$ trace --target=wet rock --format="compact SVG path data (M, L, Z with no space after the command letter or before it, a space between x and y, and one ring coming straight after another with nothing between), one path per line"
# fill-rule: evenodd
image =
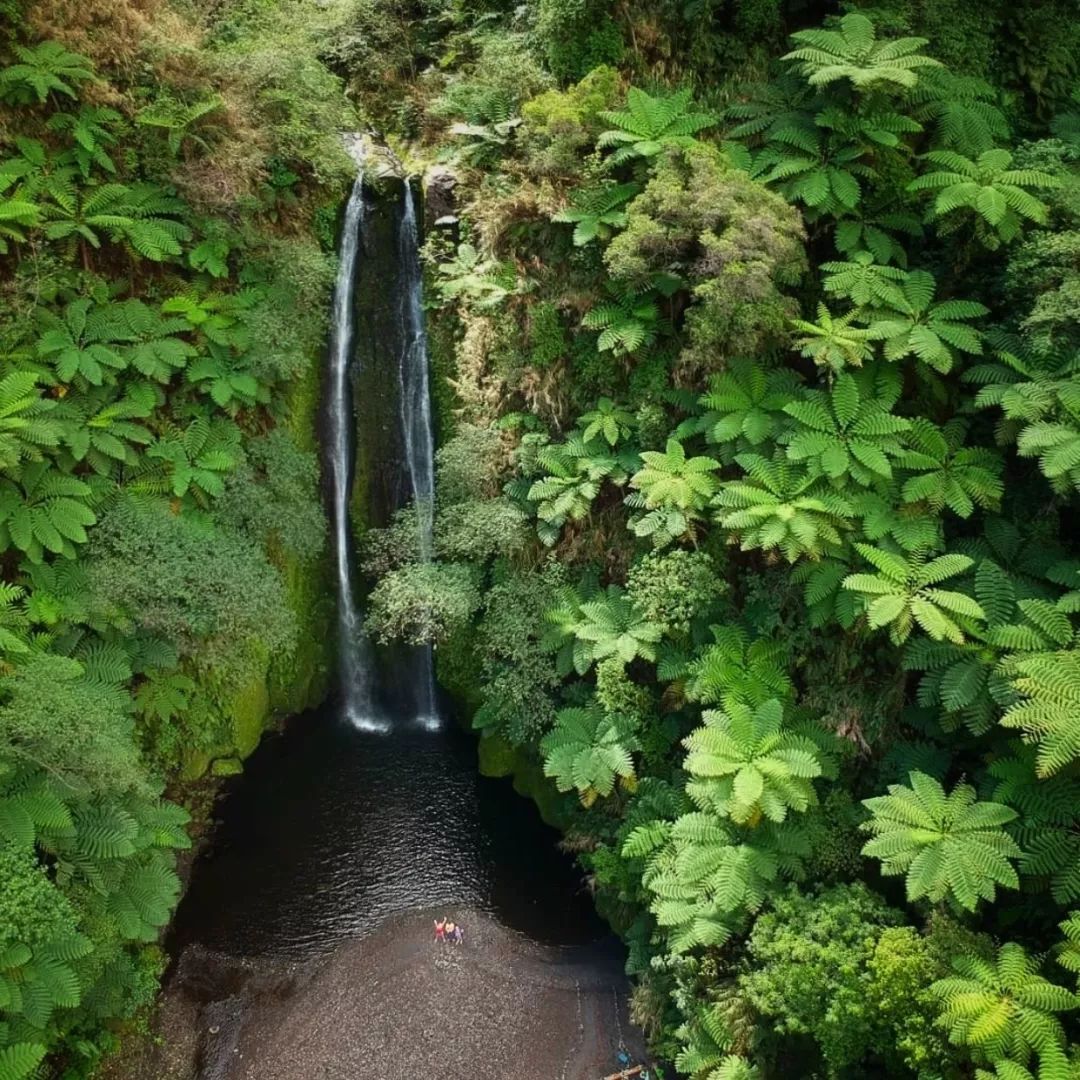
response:
M430 167L423 177L426 223L429 227L446 228L456 226L458 220L455 190L458 183L458 178L452 169L442 163Z

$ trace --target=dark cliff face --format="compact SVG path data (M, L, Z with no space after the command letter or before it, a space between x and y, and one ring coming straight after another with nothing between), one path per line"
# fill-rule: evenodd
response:
M398 364L403 342L401 304L406 281L398 256L398 238L403 212L403 180L390 177L379 179L377 191L369 191L362 231L360 257L355 276L353 362L351 377L355 421L355 465L351 504L354 533L388 524L394 513L410 497L399 409Z

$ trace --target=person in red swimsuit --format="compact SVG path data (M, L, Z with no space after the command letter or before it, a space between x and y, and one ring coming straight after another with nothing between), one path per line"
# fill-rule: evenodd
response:
M445 941L446 939L446 919L441 920L434 920L434 933L436 942Z

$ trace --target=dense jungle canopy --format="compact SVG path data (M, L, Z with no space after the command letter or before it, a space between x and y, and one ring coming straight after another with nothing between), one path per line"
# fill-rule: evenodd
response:
M484 768L514 773L564 831L605 917L627 945L635 1021L673 1072L697 1080L894 1077L949 1080L1076 1080L1080 1075L1080 106L1080 20L1073 0L524 0L0 0L0 1080L91 1077L105 1056L144 1027L166 962L159 940L181 893L176 859L205 820L214 778L238 772L272 718L300 711L326 693L332 623L318 452L318 408L341 210L357 171L340 135L367 130L427 185L426 278L432 390L439 431L432 560L417 555L415 505L384 529L356 528L372 639L434 644L440 681L477 729Z

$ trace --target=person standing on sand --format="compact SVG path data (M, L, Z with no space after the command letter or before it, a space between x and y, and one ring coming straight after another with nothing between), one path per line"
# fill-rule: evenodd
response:
M446 940L451 941L454 939L455 929L455 924L448 919L445 924L445 930Z
M454 926L453 931L453 940L455 945L461 945L463 940L463 932L462 928L459 924Z
M434 920L434 934L436 942L445 941L448 927L445 919L441 920Z

